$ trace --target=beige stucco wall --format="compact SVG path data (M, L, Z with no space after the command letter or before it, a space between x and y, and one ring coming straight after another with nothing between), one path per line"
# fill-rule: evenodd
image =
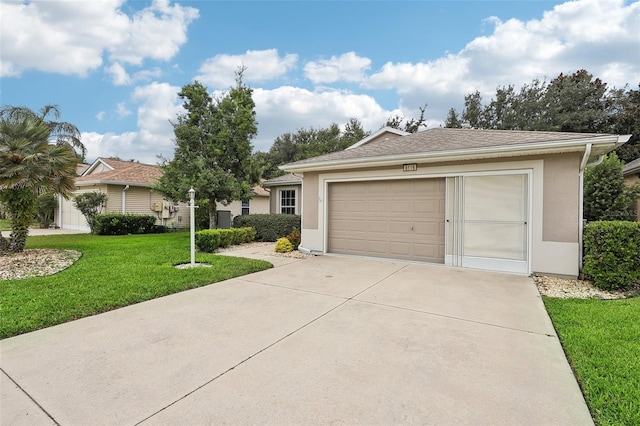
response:
M329 183L334 182L379 179L401 179L443 177L477 173L486 173L506 171L525 171L531 175L530 240L529 244L530 262L529 272L551 273L565 275L577 275L579 266L579 191L580 183L579 170L580 154L567 154L558 156L537 156L491 160L455 162L435 164L418 164L418 170L414 172L403 172L401 165L389 167L330 172L305 173L303 193L303 218L302 247L313 251L326 252L327 229L324 227L327 219L327 208L324 201Z
M302 185L284 185L280 186L271 186L267 189L270 191L270 201L269 214L280 214L280 191L283 190L296 189L296 214L301 214L302 208L301 204Z
M249 200L249 214L270 214L269 196L255 196ZM232 221L234 217L242 214L242 201L234 201L226 206L221 203L217 203L216 207L218 211L231 211Z
M189 228L189 209L187 203L178 203L178 211L170 212L167 217L163 218L161 213L153 211L152 205L157 202L164 202L161 194L152 191L146 187L138 187L130 186L128 190L124 191L125 185L97 185L88 187L82 187L75 191L75 194L93 191L104 192L109 196L103 213L115 213L153 215L157 217L156 223L173 228ZM56 225L66 229L72 229L89 231L89 227L81 212L76 209L71 200L62 200L56 214ZM123 192L124 196L124 212L123 209Z
M575 153L550 156L544 157L544 187L543 210L543 240L548 241L578 243L579 239L580 190L580 178L579 171L581 156Z

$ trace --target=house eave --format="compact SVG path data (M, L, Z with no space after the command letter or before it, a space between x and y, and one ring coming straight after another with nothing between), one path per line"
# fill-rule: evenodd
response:
M75 186L78 187L82 187L100 185L114 185L125 186L130 185L128 186L146 187L150 188L154 185L151 183L145 183L129 181L124 181L106 180L96 179L94 180L76 181Z
M375 167L392 166L407 163L426 163L460 161L476 160L522 156L540 155L578 152L583 153L588 143L592 144L593 149L589 160L591 161L625 143L631 136L604 135L580 139L566 140L554 142L547 142L487 147L445 151L413 153L396 155L368 157L352 159L317 162L297 165L291 164L280 166L280 169L291 172L335 170L358 167Z

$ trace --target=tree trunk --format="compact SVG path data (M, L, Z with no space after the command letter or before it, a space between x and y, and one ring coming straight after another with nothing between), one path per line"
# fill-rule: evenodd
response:
M208 201L209 215L209 229L215 229L217 224L216 223L217 218L216 215L217 210L216 209L216 203L215 199L210 198Z
M36 197L34 192L30 189L16 189L9 190L4 194L3 199L10 222L11 232L8 240L3 238L4 241L0 241L0 250L5 250L15 253L24 251L29 230L28 229L32 222L35 201Z

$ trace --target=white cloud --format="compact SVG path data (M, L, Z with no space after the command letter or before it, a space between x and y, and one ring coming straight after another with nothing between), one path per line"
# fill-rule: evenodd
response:
M144 58L149 58L165 61L172 58L178 51L181 45L187 41L186 31L189 24L199 16L197 9L182 6L178 4L170 5L168 0L154 0L150 6L134 14L129 21L129 25L120 42L109 47L110 55L113 60L121 61L139 66Z
M96 113L96 118L98 121L102 121L105 117L106 114L105 111L100 111L97 115Z
M104 69L107 74L111 76L112 83L117 86L128 85L132 82L128 74L124 68L120 63L116 62L109 66Z
M242 66L246 67L244 74L244 82L264 82L284 76L288 71L295 68L298 58L297 54L287 54L282 57L278 55L278 49L269 49L267 50L248 50L244 54L238 55L219 54L204 61L199 70L199 74L195 79L212 88L221 89L226 89L235 84L235 72Z
M25 70L34 69L39 71L86 76L89 72L102 66L104 53L109 51L111 60L140 66L145 58L168 60L176 54L180 46L185 43L187 26L198 17L198 11L192 8L169 4L167 0L154 0L151 5L129 17L121 9L125 0L82 1L43 1L35 2L2 0L2 13L0 31L2 58L0 72L2 76L18 76ZM115 70L108 70L113 77Z
M116 113L118 117L123 118L132 114L132 112L128 109L127 108L125 102L121 102L116 105Z
M133 84L142 81L148 81L152 79L160 77L162 75L162 71L158 68L143 70L136 72L131 76L120 63L116 62L111 65L104 68L104 70L111 78L112 83L117 86L124 86Z
M267 151L276 137L289 132L295 132L302 128L324 128L333 123L344 124L348 122L350 118L358 118L362 123L364 128L377 130L387 119L391 115L399 111L386 111L371 96L355 94L350 92L334 90L323 90L311 91L296 87L285 86L272 90L254 89L253 98L256 104L256 117L259 124L259 134L253 142L255 151Z
M368 88L395 90L401 97L400 104L415 116L418 107L428 101L427 118L439 119L441 123L450 107L461 108L464 95L479 89L487 101L494 93L497 87L512 84L518 88L534 79L549 80L561 73L571 73L581 69L585 69L611 86L622 87L627 83L634 85L640 81L640 38L637 33L640 26L640 2L626 4L624 0L576 0L561 4L544 13L542 18L524 22L516 19L511 19L503 22L496 18L488 18L487 22L493 26L493 31L490 35L474 38L460 52L422 63L387 63L362 85Z
M338 81L358 82L364 80L365 76L365 71L369 70L371 62L370 58L360 57L354 52L349 52L338 56L333 56L329 59L323 59L309 62L305 65L304 70L307 78L316 84L325 83L332 83Z
M180 88L164 83L153 83L135 88L131 101L137 104L137 120L138 130L134 132L127 132L120 134L109 133L103 134L88 132L82 134L82 140L87 148L89 158L94 159L98 157L115 156L125 159L132 159L151 164L158 163L158 154L171 158L175 147L173 129L170 121L175 121L177 114L183 110L177 94ZM123 113L131 114L123 103L119 103L117 107L119 116Z

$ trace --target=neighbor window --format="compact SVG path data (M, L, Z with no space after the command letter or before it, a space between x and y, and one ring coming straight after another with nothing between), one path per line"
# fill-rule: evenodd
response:
M250 201L248 200L244 201L242 201L241 214L242 215L248 215L249 213L249 209Z
M290 190L280 190L280 213L285 214L296 214L296 191L292 189Z

